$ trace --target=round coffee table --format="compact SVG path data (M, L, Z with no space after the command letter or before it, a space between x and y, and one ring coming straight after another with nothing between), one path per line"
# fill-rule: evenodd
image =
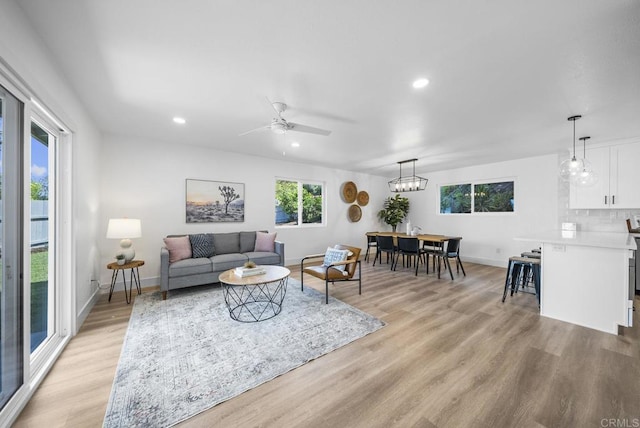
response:
M286 292L287 281L291 270L281 266L264 265L260 267L266 270L264 274L242 277L238 276L233 269L223 272L219 277L223 290L224 297L231 319L242 322L257 322L266 320L274 317L280 313Z

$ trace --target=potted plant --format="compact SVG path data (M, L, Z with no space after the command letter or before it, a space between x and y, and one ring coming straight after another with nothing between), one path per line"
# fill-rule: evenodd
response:
M386 198L382 209L377 214L378 218L391 226L393 232L395 232L398 224L402 222L409 212L409 199L396 194L395 197L390 197Z
M117 254L115 257L118 265L124 265L125 263L125 258L124 254Z

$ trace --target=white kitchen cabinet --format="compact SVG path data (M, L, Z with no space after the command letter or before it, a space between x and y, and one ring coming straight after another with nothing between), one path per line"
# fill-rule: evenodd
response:
M593 169L598 175L597 183L589 187L582 187L571 184L570 191L570 209L640 209L640 191L637 187L640 183L640 169L638 165L640 158L640 142L623 144L590 148L586 150L586 158L591 162Z

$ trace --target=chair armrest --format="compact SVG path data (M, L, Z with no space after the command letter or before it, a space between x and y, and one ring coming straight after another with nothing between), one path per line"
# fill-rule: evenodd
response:
M167 247L161 247L161 270L160 287L161 291L169 291L169 264L170 266L169 257L169 253Z
M280 255L280 266L284 266L285 264L284 243L284 242L279 241L275 241L274 244L274 249L276 253Z
M307 260L310 259L320 258L324 258L325 254L321 254L310 255L303 257L301 261Z

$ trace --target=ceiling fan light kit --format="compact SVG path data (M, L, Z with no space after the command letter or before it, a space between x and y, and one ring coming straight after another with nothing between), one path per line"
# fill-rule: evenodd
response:
M274 121L270 126L271 131L275 133L276 134L285 134L287 130L287 128L284 124L277 121Z
M415 162L418 159L408 159L410 160L399 161L400 169L400 176L388 182L389 188L390 191L396 193L425 190L428 180L428 179L415 175ZM413 174L410 176L402 176L402 164L409 163L410 161L413 165Z
M241 136L258 131L266 130L270 130L274 133L279 135L284 134L288 131L292 131L327 136L331 134L331 131L287 121L281 115L287 110L287 104L280 102L271 102L267 97L267 100L271 105L277 115L277 116L273 118L271 124L239 134Z

